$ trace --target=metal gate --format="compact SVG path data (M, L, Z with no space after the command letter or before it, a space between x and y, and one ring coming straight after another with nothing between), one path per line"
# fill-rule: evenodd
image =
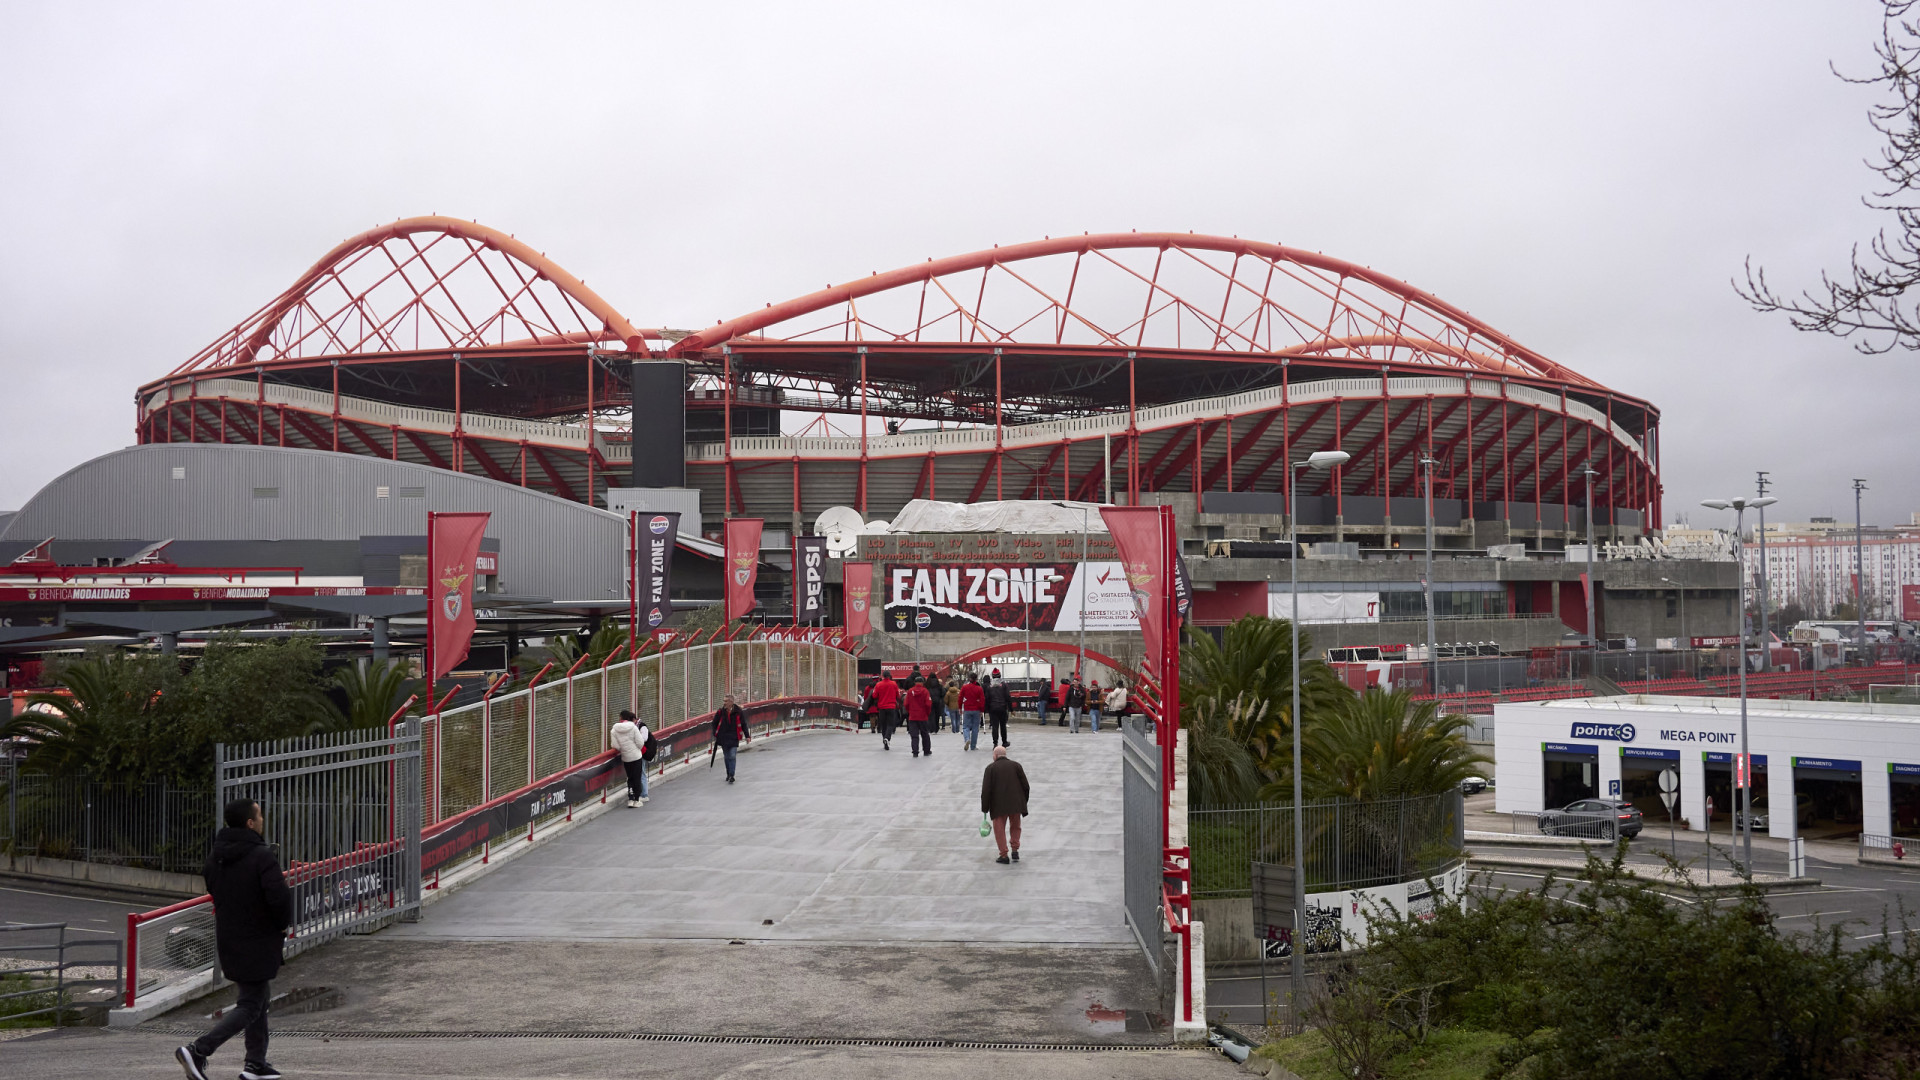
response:
M294 896L294 922L286 949L288 956L347 933L370 931L395 919L416 920L420 904L421 756L418 720L408 720L389 731L363 729L262 743L216 746L216 786L220 807L237 798L251 798L263 808L265 838L277 853Z
M1144 718L1137 714L1125 718L1122 723L1124 898L1126 919L1156 977L1161 976L1165 958L1163 893L1163 805L1160 781L1160 749L1146 731Z

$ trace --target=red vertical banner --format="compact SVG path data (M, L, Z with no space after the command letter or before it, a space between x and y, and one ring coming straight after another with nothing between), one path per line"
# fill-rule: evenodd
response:
M1166 600L1171 594L1167 579L1168 561L1162 546L1161 510L1156 506L1102 507L1100 512L1115 543L1128 583L1146 645L1145 653L1154 666L1156 679L1163 677L1162 659L1168 621L1165 608Z
M843 621L846 635L856 637L870 633L872 629L871 612L873 564L862 562L843 563Z
M477 562L482 538L490 517L489 513L431 513L428 524L428 552L429 682L436 680L466 659L475 625L473 598Z
M729 621L742 617L755 608L754 587L757 575L763 519L731 518L724 525L725 569L725 616Z

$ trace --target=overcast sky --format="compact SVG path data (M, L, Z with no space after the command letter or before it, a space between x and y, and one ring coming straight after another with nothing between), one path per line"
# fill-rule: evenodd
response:
M698 326L835 282L931 257L1081 230L1187 229L1272 239L1366 263L1450 300L1555 360L1661 408L1669 520L1705 497L1751 493L1755 468L1772 470L1783 520L1852 515L1848 478L1868 478L1867 521L1902 524L1920 504L1914 420L1920 357L1868 357L1749 310L1728 285L1749 252L1783 283L1808 284L1881 223L1859 200L1875 179L1861 162L1878 144L1864 117L1873 92L1839 83L1827 68L1866 69L1880 9L1865 0L1723 3L804 4L274 5L4 3L0 13L0 508L16 507L61 470L132 441L134 387L164 373L271 297L333 244L374 224L433 211L483 221L534 243L643 326Z

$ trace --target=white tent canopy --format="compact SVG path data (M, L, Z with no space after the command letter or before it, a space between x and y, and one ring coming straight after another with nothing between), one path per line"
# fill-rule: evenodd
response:
M894 518L888 531L892 533L964 533L987 532L1027 533L1104 533L1108 531L1099 512L1102 504L1066 501L1014 500L961 503L914 499L905 505Z

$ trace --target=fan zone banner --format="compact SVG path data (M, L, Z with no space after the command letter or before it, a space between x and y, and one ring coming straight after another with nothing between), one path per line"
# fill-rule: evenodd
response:
M793 609L797 623L811 622L825 616L825 590L824 569L826 557L826 539L822 537L799 537L794 540Z
M883 627L893 633L983 630L1004 631L1075 631L1084 629L1129 631L1138 625L1122 565L1112 562L984 563L895 563L885 565Z
M428 524L429 617L431 658L428 681L436 680L465 661L476 622L472 596L480 544L490 517L489 513L430 513Z
M676 512L652 513L642 511L634 513L635 555L634 581L638 590L638 616L648 629L660 627L671 614L670 582L680 514Z
M725 560L725 616L729 621L742 617L755 608L754 587L757 577L763 519L733 518L725 521L724 534Z
M872 617L871 608L873 563L850 562L843 564L843 621L847 636L856 637L872 632Z

